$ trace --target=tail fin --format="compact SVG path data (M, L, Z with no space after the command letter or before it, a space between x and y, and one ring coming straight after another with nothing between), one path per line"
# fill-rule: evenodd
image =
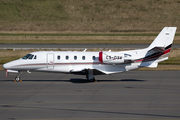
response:
M157 37L155 39L148 48L150 49L148 50L150 50L156 47L157 48L164 48L164 49L168 47L172 47L170 46L172 45L175 34L177 27L164 27Z
M171 45L172 45L175 34L177 27L164 27L163 29L151 44L147 49L148 51L145 56L145 57L140 65L140 66L149 67L157 67L158 63L160 62L168 59L168 56L171 49Z

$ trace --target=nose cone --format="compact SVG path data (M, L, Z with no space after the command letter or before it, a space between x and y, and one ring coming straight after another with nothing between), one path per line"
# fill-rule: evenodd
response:
M6 69L4 70L8 69L7 63L5 64L3 64L3 69Z
M8 63L7 63L3 65L3 69L6 69L4 70L9 69L11 68L11 65Z

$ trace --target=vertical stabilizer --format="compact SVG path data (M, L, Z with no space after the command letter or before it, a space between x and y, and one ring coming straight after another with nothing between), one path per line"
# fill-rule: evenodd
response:
M172 45L175 34L177 27L164 27L162 30L152 43L148 48L150 49L148 50L155 48L156 47L160 47L165 48Z

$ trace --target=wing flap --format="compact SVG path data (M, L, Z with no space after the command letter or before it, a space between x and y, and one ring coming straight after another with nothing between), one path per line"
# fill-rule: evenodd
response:
M90 69L86 68L82 68L84 69L74 69L70 70L71 73L75 73L86 74L86 71ZM93 75L98 75L105 74L107 73L101 70L96 69L92 69L93 71Z

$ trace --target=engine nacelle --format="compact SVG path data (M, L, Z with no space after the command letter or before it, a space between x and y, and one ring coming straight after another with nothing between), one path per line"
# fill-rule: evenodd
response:
M99 52L99 61L103 63L112 64L117 64L124 63L124 54L116 52L101 52L103 51Z

